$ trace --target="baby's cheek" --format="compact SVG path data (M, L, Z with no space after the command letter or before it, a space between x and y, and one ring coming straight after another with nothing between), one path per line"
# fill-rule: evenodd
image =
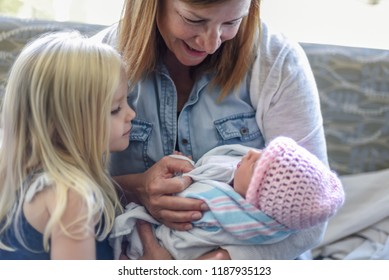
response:
M248 181L247 184L244 184L239 191L239 194L243 197L245 198L247 192L248 186Z
M243 197L245 197L246 191L247 193L247 187L249 187L244 184L246 183L241 181L243 180L236 180L234 184L234 187L235 191ZM238 178L241 179L243 178ZM236 179L238 179L237 177Z

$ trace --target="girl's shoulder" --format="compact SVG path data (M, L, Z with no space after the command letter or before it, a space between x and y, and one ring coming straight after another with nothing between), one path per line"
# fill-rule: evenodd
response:
M54 215L58 208L58 206L62 204L64 208L63 213L71 217L77 217L84 207L84 198L77 192L73 189L59 186L46 174L42 173L37 175L31 182L27 190L23 206L23 211L26 218L29 223L40 232L43 232L51 216Z
M48 177L46 174L41 173L39 174L35 174L26 180L25 184L28 184L23 205L23 210L26 220L36 229L40 232L43 233L48 221L50 217L50 213L56 203L54 186L52 181Z

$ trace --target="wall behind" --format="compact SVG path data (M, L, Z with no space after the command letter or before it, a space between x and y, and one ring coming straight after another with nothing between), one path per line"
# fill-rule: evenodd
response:
M0 0L0 14L20 17L23 18L35 18L62 21L82 22L106 25L109 25L118 21L120 17L124 0Z
M389 49L389 37L386 32L389 22L389 0L261 0L261 10L263 19L272 27L284 33L296 41L303 42L311 42L385 49ZM107 25L117 22L120 17L124 0L0 0L0 14L8 14L26 18L40 18L67 21L84 22ZM368 4L372 2L379 2L375 5Z
M267 0L262 0L262 17L273 27L281 31L296 41L305 42L313 42L374 48L389 49L389 37L388 33L389 21L389 0L379 0L377 5L370 5L370 0Z

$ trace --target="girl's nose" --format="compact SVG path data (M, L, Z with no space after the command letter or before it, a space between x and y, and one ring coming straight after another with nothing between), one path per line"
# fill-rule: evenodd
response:
M130 122L135 118L136 114L134 110L129 106L128 107L126 117L126 121L129 122Z

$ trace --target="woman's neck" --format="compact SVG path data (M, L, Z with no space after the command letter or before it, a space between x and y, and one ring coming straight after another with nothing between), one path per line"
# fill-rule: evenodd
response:
M172 52L167 51L165 58L165 63L171 77L175 85L177 92L177 110L180 112L187 101L190 95L194 82L194 80L191 74L191 67L184 65L180 63Z

